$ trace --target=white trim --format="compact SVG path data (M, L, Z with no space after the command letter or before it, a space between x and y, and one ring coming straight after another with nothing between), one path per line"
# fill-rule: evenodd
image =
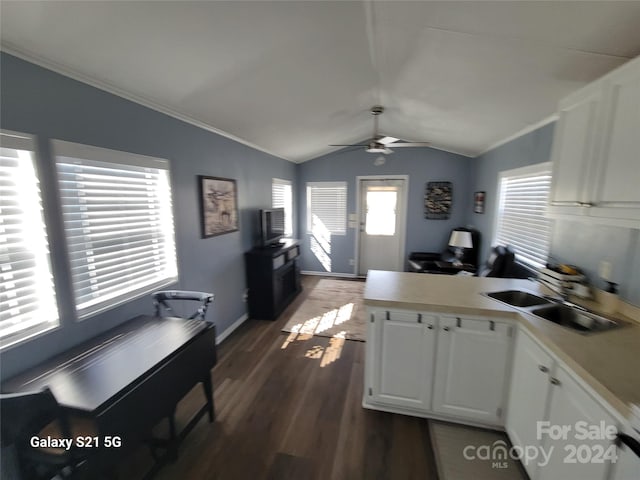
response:
M20 49L5 40L0 46L0 50L24 60L72 79L86 84L153 110L202 129L229 139L254 149L293 163L298 163L234 135L217 128L203 121L178 112L167 106L152 100L125 91L113 85L76 71L66 66Z
M499 141L492 144L487 148L481 152L477 154L474 158L480 157L486 153L499 147L509 142L534 131L548 124L556 121L559 117L558 113L555 113L533 124L527 126L513 134Z
M404 271L403 265L406 254L406 224L408 209L409 175L371 175L367 176L356 176L356 222L354 264L354 275L359 277L359 265L360 261L359 254L361 210L361 180L402 180L405 182L403 196L403 214L400 219L399 232L400 249L399 256L399 271Z
M304 275L321 276L333 277L352 278L366 278L354 274L334 272L312 271L308 271L302 270L304 271L299 272Z
M54 157L61 157L75 158L86 162L95 161L142 167L166 170L170 170L170 164L169 160L165 159L105 148L53 139L52 138L51 143L53 147Z
M246 313L240 317L223 332L216 336L216 345L220 344L248 319L248 314Z
M27 150L33 153L35 159L36 151L35 137L33 135L2 129L0 132L0 147L9 148L17 150Z

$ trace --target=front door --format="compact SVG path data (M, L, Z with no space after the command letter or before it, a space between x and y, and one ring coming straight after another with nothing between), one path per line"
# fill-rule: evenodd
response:
M402 179L380 179L372 180L360 179L359 184L359 191L360 199L358 275L366 275L369 270L380 270L403 271L404 234L405 204L405 195L406 181Z

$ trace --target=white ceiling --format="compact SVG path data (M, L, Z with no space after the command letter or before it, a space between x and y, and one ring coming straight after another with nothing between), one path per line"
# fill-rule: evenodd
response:
M242 2L17 2L1 0L1 41L5 50L218 131L222 131L266 151L298 163L335 150L327 145L358 142L370 137L373 124L368 109L375 103L387 107L379 123L382 133L410 141L430 141L437 148L475 156L504 139L553 114L557 100L640 53L640 2L451 2L354 1L350 2Z

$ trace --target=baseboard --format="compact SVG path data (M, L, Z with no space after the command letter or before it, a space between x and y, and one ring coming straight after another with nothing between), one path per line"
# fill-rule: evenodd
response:
M246 313L239 318L223 332L216 337L216 344L220 344L222 342L241 325L248 319L248 314Z
M326 276L330 277L353 278L357 278L361 276L354 274L345 273L329 272L307 271L301 271L300 273L305 275Z

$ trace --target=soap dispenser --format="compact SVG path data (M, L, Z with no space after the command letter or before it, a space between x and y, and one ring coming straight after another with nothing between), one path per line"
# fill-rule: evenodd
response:
M602 292L600 296L600 302L603 313L607 313L611 314L616 312L618 307L618 286L615 282L607 281L608 285L606 291Z

